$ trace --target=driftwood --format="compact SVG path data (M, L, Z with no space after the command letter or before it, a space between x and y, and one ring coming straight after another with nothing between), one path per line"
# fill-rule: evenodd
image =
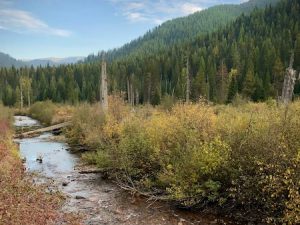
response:
M138 194L139 195L147 198L149 202L150 201L167 201L171 199L167 196L161 196L154 194L156 193L148 192L144 192L137 189L136 188L129 185L127 185L123 183L116 182L117 185L122 189L126 191L128 191L134 194Z
M72 123L70 122L64 122L59 124L47 127L38 129L31 131L19 134L14 136L14 138L24 138L33 137L42 133L47 132L54 131L56 132L61 129L70 125Z
M85 169L79 170L79 172L77 173L82 174L93 174L102 173L106 173L109 171L106 169L102 169L92 168L88 168L90 169Z
M138 194L136 195L142 196L147 198L147 201L169 201L170 199L168 196L164 195L159 195L158 193L152 192L145 192L135 187L134 183L130 177L131 176L126 175L126 180L127 178L128 182L123 182L118 176L114 177L116 178L115 181L116 185L120 187L122 189L130 192L134 195Z

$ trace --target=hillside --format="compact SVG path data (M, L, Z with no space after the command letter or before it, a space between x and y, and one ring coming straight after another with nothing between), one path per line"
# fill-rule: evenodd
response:
M28 66L28 67L32 66L37 67L37 66L41 66L43 67L48 65L51 66L56 66L64 64L71 64L76 63L84 59L84 57L77 57L57 58L45 58L41 59L25 60L18 60L14 58L7 54L0 52L0 67L9 67L13 66L18 68L24 66Z
M289 63L291 51L296 50L296 55L294 67L299 69L300 29L299 25L300 17L299 1L293 0L283 0L274 7L269 6L265 9L256 9L248 16L243 15L231 24L220 30L207 35L201 35L191 42L178 44L165 51L161 51L154 54L147 52L129 55L112 63L111 71L119 88L124 88L124 80L129 79L139 91L144 101L150 99L153 104L159 104L162 95L172 95L180 99L185 99L186 83L186 69L187 57L189 61L189 74L191 82L191 97L195 100L203 96L214 102L220 103L231 102L236 94L240 94L255 101L262 101L270 97L276 98L281 94L284 72ZM299 94L299 88L296 88L295 94ZM124 79L124 71L127 76Z
M228 103L233 101L237 94L255 101L262 101L272 98L276 98L281 94L281 90L285 68L288 66L292 50L296 50L294 67L300 71L300 8L298 0L282 0L278 5L261 9L256 9L248 15L243 15L223 28L209 34L201 35L188 42L176 44L169 48L163 49L154 53L148 52L130 54L110 62L108 66L109 82L109 93L125 93L124 97L127 98L129 91L136 103L148 103L156 104L178 100L186 99L187 75L187 63L188 65L188 73L191 85L190 92L190 99L195 102L202 96L212 102L219 103ZM80 101L94 102L99 100L99 87L100 63L82 63L71 65L62 65L55 68L49 67L32 70L22 69L19 74L28 74L32 80L32 99L39 100L51 99L56 102L65 102L76 103ZM19 82L14 78L18 71L12 70L0 70L0 95L5 105L15 105ZM295 90L295 96L300 94L299 83Z
M249 0L251 1L236 5L232 4L215 6L193 14L186 17L178 18L168 21L148 32L143 36L127 44L120 48L109 51L106 55L107 59L110 60L133 53L134 54L154 52L178 43L188 42L200 35L215 31L220 28L233 21L241 14L248 14L255 8L263 8L267 5L272 4L272 5L276 4L279 0ZM90 55L86 61L93 61L101 59L103 57L99 56Z
M71 64L76 63L84 59L84 57L69 57L65 58L49 58L37 59L26 61L24 61L25 64L29 66L31 66L31 65L35 67L38 66L48 66L46 65L52 66L56 66L64 64Z
M0 67L10 67L14 65L16 67L24 66L25 65L22 61L16 60L16 59L12 57L7 54L0 52Z

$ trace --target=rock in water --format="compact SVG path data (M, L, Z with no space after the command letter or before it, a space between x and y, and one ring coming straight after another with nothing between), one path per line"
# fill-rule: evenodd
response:
M82 199L87 199L85 197L77 195L76 197L75 195L75 199L79 200Z
M37 162L42 163L43 161L43 160L42 156L39 156L36 160Z
M62 186L66 186L70 183L68 182L64 182L63 181Z

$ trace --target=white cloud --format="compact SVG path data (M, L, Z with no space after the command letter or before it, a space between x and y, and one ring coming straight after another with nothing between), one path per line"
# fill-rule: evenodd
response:
M148 19L146 18L145 18L143 14L136 12L131 12L126 15L129 21L130 20L132 22L144 21Z
M182 13L185 14L190 14L194 13L198 11L201 11L202 9L201 7L195 4L191 3L184 3L182 6Z
M165 21L172 18L183 16L185 16L189 14L194 13L203 9L202 4L205 0L171 0L173 1L167 0L108 0L116 6L120 10L122 15L126 17L130 22L150 22L154 24L160 24Z
M0 9L0 29L8 30L11 31L19 33L39 33L57 36L63 37L67 37L71 35L71 32L67 30L62 29L54 28L50 26L43 21L33 16L30 12L26 11L13 9L9 8L4 8L6 9Z
M145 6L144 2L129 2L126 6L127 10L136 10L143 9Z

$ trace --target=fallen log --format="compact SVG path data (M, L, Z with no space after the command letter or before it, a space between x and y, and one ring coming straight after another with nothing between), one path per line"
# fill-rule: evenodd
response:
M35 136L45 132L56 131L56 132L61 129L70 125L72 123L70 122L66 122L58 124L51 126L42 128L27 132L15 135L14 138L26 138Z

